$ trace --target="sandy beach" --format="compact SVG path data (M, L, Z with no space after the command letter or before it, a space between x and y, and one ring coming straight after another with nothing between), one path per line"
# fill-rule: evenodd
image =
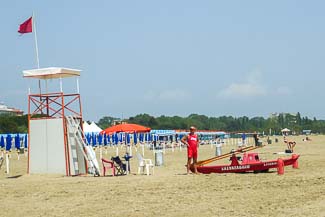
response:
M149 176L136 174L138 163L135 156L131 161L131 174L123 176L89 177L68 177L61 175L26 175L27 165L27 157L23 155L17 161L17 155L13 152L10 161L10 174L5 174L5 164L0 171L0 183L1 207L0 216L325 216L325 136L311 136L312 142L302 142L303 136L289 138L297 142L295 153L300 154L298 170L289 166L285 168L285 175L278 175L275 169L267 173L186 175L186 150L177 148L173 151L169 148L164 155L164 166L155 167L155 174ZM262 160L269 160L291 156L273 153L284 151L285 147L280 136L278 144L274 142L274 137L272 137L273 143L257 150ZM215 155L215 147L210 145L202 145L199 150L199 160L210 158ZM103 151L103 157L109 159L115 154L115 149L110 147ZM222 148L223 153L230 151L235 145L227 144ZM145 157L154 160L153 152L145 149ZM229 163L229 159L225 159L217 163ZM120 150L121 156L124 150Z

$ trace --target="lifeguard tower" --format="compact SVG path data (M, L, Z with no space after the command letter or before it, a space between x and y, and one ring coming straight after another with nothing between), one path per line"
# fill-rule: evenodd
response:
M79 82L80 70L64 68L50 67L52 68L43 68L23 71L23 77L28 78L39 79L39 93L33 95L29 88L28 103L28 171L29 174L60 174L72 176L92 173L99 176L99 169L97 160L93 149L86 143L82 128L82 110L79 89ZM77 77L77 93L69 94L63 94L62 79L70 77ZM54 80L59 80L60 86L60 91L51 93L47 93L47 83L49 79ZM46 88L43 94L41 90L40 83L44 79L46 83Z

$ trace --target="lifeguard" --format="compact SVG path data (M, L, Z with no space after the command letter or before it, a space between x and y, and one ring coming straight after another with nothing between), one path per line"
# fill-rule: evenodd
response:
M187 174L189 174L191 163L191 162L193 158L194 172L196 174L198 174L196 166L198 153L199 139L197 135L195 132L196 128L193 126L191 126L190 129L190 133L182 138L181 140L182 142L183 143L187 145L187 158L188 156L187 165Z

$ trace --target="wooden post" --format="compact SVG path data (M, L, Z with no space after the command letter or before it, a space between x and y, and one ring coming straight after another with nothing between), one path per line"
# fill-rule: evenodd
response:
M99 151L99 155L100 159L101 160L103 156L102 151L102 146L101 146Z
M6 153L6 173L9 174L10 172L10 168L9 157L9 153Z
M145 144L140 144L142 147L142 155L144 158L144 148Z

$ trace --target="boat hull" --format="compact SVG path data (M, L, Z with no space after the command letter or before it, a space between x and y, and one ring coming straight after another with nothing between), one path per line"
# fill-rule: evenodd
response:
M240 164L237 160L232 162L230 165L223 165L203 166L198 166L196 170L200 173L206 174L215 173L240 173L253 171L256 172L267 171L272 168L278 168L278 160L265 161L263 162L261 161L259 162ZM291 158L283 159L284 166L294 165L298 159L300 155L292 155L292 157ZM191 169L193 172L193 167Z

